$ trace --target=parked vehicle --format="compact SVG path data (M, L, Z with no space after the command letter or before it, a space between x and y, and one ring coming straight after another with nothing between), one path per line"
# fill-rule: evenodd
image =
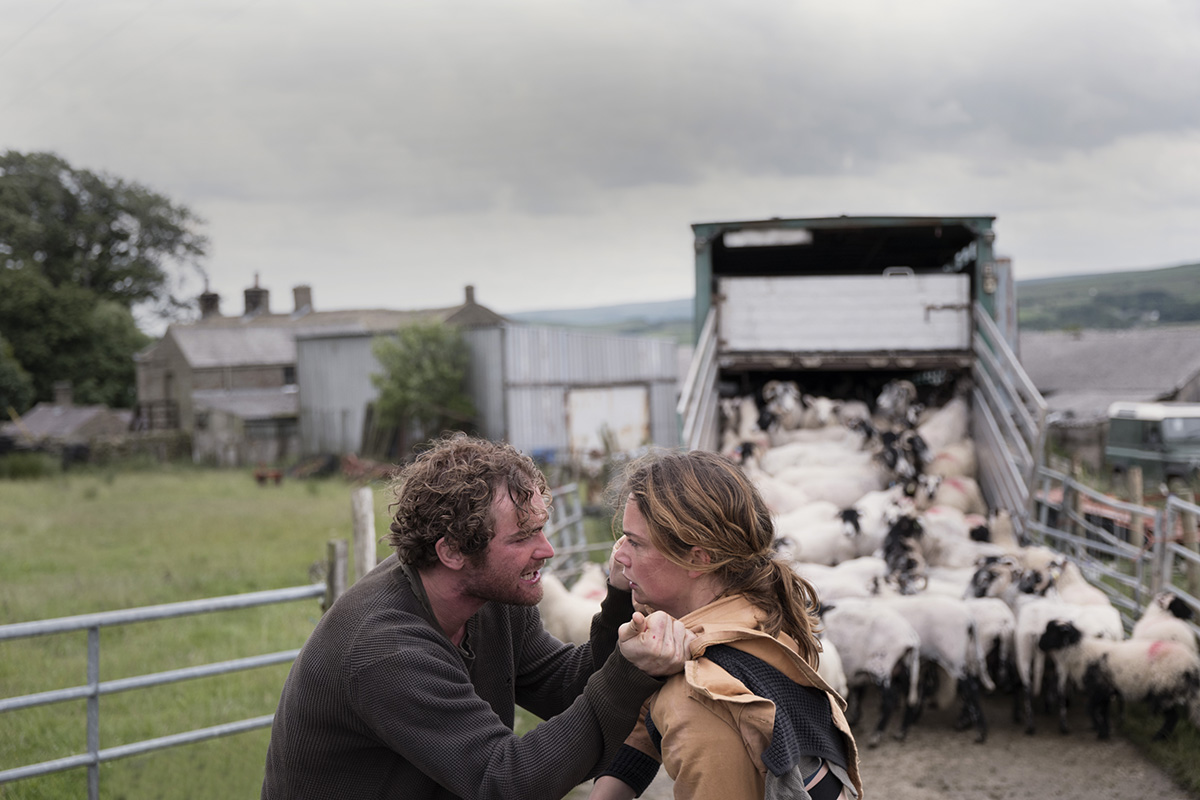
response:
M1183 486L1195 483L1200 476L1200 403L1170 403L1116 402L1109 407L1108 433L1105 454L1106 461L1117 480L1123 479L1130 467L1137 466L1142 469L1144 481L1149 484L1166 483L1175 493Z
M994 256L993 217L840 217L694 224L696 350L679 405L685 447L719 450L719 397L758 393L770 379L793 380L809 393L874 403L883 385L903 377L928 394L970 382L971 431L979 451L980 484L991 507L1008 509L1022 528L1031 507L1031 485L1043 453L1045 404L1014 354L1016 339L1015 299L1009 261Z

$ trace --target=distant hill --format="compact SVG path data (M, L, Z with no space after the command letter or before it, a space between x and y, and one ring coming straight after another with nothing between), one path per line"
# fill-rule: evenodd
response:
M1165 268L1020 281L1017 285L1019 325L1026 330L1052 330L1074 328L1110 329L1200 322L1200 263Z
M1056 330L1076 328L1111 329L1200 322L1200 263L1164 268L1017 281L1019 325L1027 330ZM684 344L692 343L693 300L689 297L677 300L626 304L576 309L530 311L505 315L512 319L533 324L556 325L594 329L601 332L669 338Z
M675 300L635 303L579 309L544 310L505 314L509 319L534 324L589 328L601 332L625 335L649 336L672 339L681 343L690 343L692 339L693 298Z

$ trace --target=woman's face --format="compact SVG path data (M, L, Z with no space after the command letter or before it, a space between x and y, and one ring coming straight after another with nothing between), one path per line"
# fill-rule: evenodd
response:
M614 561L621 566L630 583L634 602L664 611L678 619L693 610L693 596L695 588L694 574L670 561L652 544L647 523L632 495L626 503L623 519L623 534L614 552Z

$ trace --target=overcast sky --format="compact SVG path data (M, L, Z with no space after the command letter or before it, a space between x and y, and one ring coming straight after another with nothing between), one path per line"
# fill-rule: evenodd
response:
M1200 262L1200 4L1194 0L889 0L825 2L677 0L0 0L0 149L54 151L73 165L142 183L199 213L212 242L205 269L226 313L238 313L256 272L276 311L291 310L291 286L309 283L317 309L456 305L472 283L479 301L502 313L690 297L693 291L692 222L849 214L996 215L997 251L1013 258L1016 279Z

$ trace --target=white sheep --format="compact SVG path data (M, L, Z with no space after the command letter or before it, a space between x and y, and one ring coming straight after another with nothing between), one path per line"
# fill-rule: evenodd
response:
M786 471L793 467L838 466L845 464L864 464L871 460L871 453L861 448L860 443L850 439L818 441L796 441L772 447L760 455L759 462L763 470L774 476L784 478Z
M1013 652L1016 628L1016 619L1012 610L1003 600L993 597L968 597L964 601L976 624L976 634L982 648L987 669L987 673L995 684L1007 684L1012 678L1011 669L1013 662Z
M930 505L936 505L947 506L959 509L966 514L987 515L988 509L979 484L974 478L967 476L951 476L942 478L931 499Z
M589 642L592 619L600 611L600 602L571 593L555 575L543 570L541 576L543 596L538 606L544 628L556 638L566 643L581 644Z
M893 595L880 597L879 602L900 613L916 630L921 641L920 650L922 658L939 666L953 682L949 686L956 690L962 704L960 719L969 720L976 727L976 742L986 741L987 728L979 696L979 683L991 692L995 687L988 673L982 647L971 611L962 599L943 595L922 593L915 595ZM907 717L902 724L902 735L912 720Z
M958 477L968 477L975 478L977 474L977 461L974 441L968 437L952 444L934 453L932 459L925 465L924 470L925 474L936 475L943 478Z
M580 569L580 574L572 584L570 588L571 594L599 603L603 601L607 594L607 577L603 567L597 562L589 561L584 563Z
M817 672L838 695L845 698L849 689L841 656L835 645L825 636L818 636L822 649L819 659Z
M961 396L956 396L944 405L931 412L926 419L917 426L916 432L922 438L929 450L935 454L966 438L968 432L969 408L965 398Z
M1167 739L1177 723L1181 710L1187 710L1195 721L1200 715L1200 657L1195 650L1174 641L1132 639L1113 641L1091 639L1070 622L1052 621L1047 627L1039 642L1041 648L1053 654L1057 666L1072 682L1087 691L1089 713L1100 739L1108 738L1110 731L1108 711L1112 695L1117 694L1126 702L1148 701L1154 712L1164 714L1164 722L1152 739ZM1066 699L1062 696L1059 708L1060 728L1066 733Z
M1052 562L1048 571L1051 589L1066 602L1084 605L1111 605L1111 601L1105 592L1088 583L1078 566L1063 556Z
M1200 651L1196 634L1188 623L1194 616L1191 608L1177 595L1169 590L1157 593L1133 627L1130 638L1136 639L1177 641L1195 651Z
M857 556L856 544L852 537L847 535L844 523L838 517L834 519L820 522L813 521L791 531L781 532L777 529L775 549L779 557L796 562L807 562L832 566Z
M907 708L916 708L918 701L918 688L920 681L920 638L909 622L898 612L872 600L846 597L823 611L824 637L836 646L840 655L848 685L848 718L853 725L859 718L863 693L868 685L878 686L881 693L880 715L875 729L868 739L868 746L873 747L879 743L897 703L893 682L898 678L908 680Z

